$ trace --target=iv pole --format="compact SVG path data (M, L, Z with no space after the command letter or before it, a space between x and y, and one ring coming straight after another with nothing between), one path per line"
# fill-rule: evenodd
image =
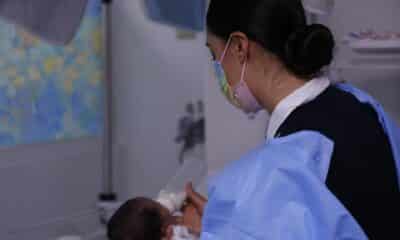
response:
M103 33L105 56L105 102L104 127L102 155L102 191L99 197L99 201L116 201L116 194L114 193L113 178L113 138L114 140L113 132L113 95L112 72L112 10L111 8L112 0L102 0L104 12L103 25L104 26Z

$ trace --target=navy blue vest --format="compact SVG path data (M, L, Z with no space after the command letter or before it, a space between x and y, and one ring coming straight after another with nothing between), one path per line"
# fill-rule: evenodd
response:
M303 130L310 130L317 131L334 141L334 151L326 183L331 192L339 199L360 224L370 239L400 239L400 195L394 159L388 138L378 120L377 114L370 105L361 103L352 95L331 86L314 100L296 109L285 121L278 130L277 136L285 136Z

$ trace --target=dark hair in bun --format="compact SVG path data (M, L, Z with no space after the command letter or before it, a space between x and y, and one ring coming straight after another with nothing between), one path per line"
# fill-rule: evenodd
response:
M302 28L290 35L285 47L286 47L285 57L284 61L288 67L294 74L305 77L314 75L320 71L322 67L330 64L333 58L334 40L332 33L327 27L319 24L314 24Z
M228 39L231 33L238 31L245 33L250 39L258 43L262 46L269 52L275 54L285 65L289 71L299 77L308 79L313 77L320 73L323 67L329 65L333 58L333 54L335 43L334 38L330 30L325 26L318 24L307 25L305 13L301 0L250 0L246 1L240 0L211 0L207 18L208 31L225 40Z

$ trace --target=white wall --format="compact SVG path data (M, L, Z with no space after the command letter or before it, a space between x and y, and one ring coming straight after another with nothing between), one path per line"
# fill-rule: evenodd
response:
M140 1L124 0L114 1L113 12L114 16L113 27L113 37L115 100L116 111L115 115L116 133L115 145L116 167L116 183L120 197L124 199L140 195L153 197L164 185L167 180L173 175L178 166L178 146L172 141L177 133L177 120L184 112L184 106L188 101L203 99L203 88L208 59L203 35L199 35L196 40L177 40L175 29L151 22L145 17L141 7Z
M0 240L46 240L64 234L79 233L81 225L76 222L83 216L93 216L91 225L96 223L95 208L98 194L100 190L101 170L101 155L100 151L101 141L97 139L81 139L81 140L24 146L20 146L6 150L0 150Z

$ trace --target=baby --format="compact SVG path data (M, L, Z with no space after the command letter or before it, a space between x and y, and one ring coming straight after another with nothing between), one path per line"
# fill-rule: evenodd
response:
M111 240L195 240L198 238L193 235L183 226L177 226L183 224L183 218L174 216L168 206L164 206L162 201L160 202L145 198L136 198L126 202L117 210L108 223L108 238Z

